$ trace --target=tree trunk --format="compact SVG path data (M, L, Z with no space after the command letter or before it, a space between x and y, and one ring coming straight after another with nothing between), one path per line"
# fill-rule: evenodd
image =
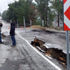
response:
M45 27L43 26L45 26L43 18L42 21L41 26Z
M48 28L48 14L49 16L48 11L48 0L47 0L46 9L46 19L45 17L46 21L46 25Z
M59 23L59 11L58 14L58 28L60 26Z

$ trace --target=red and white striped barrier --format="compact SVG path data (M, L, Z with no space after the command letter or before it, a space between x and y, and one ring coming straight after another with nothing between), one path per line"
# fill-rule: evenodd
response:
M65 31L70 30L70 0L64 0L64 29Z

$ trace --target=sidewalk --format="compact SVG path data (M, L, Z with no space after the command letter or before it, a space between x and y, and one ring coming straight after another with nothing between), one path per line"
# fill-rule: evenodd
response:
M8 57L9 52L7 50L10 48L2 44L0 44L0 67L4 64L2 63L6 63L5 62Z

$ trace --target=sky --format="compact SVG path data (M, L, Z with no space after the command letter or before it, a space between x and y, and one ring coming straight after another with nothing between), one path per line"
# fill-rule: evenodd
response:
M0 0L0 10L1 14L3 11L8 9L8 4L14 2L16 0Z
M8 9L8 4L14 2L15 0L0 0L0 10L1 14L3 11ZM19 0L16 0L17 1Z

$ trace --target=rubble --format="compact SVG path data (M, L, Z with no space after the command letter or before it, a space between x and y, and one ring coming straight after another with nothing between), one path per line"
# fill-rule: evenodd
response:
M31 46L32 45L41 51L42 50L45 52L47 51L47 48L42 44L45 44L45 42L41 40L40 40L35 37L34 39L35 40L31 42ZM41 50L39 49L40 47L41 49Z
M32 45L40 51L43 50L45 55L51 56L53 58L58 60L62 65L66 66L66 56L67 56L61 49L55 48L48 48L44 46L45 42L42 42L44 41L37 39L39 38L34 38L34 41L31 41L31 45Z

